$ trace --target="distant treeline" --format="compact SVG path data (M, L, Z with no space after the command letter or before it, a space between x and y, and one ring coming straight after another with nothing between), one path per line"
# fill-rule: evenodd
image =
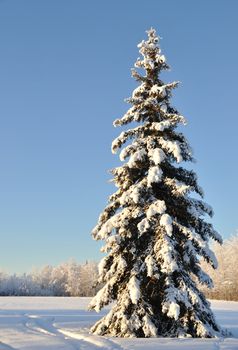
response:
M9 275L0 271L0 296L88 296L93 296L101 286L96 286L98 274L97 262L87 262L84 264L78 264L73 260L55 267L47 265L40 269L35 270L28 274L18 275ZM206 262L202 262L202 268L212 277L214 284L214 288L210 290L204 287L200 287L208 298L212 299L233 300L238 301L238 236L234 236L224 242L222 246L215 244L212 248L216 255L219 266L217 271L210 267Z
M203 290L208 298L212 299L229 300L238 301L238 234L229 239L225 240L222 246L218 244L214 244L212 247L214 251L218 261L218 269L216 270L209 266L204 262L202 264L203 269L206 271L213 280L214 284L214 288L209 290L210 289L204 288Z
M98 272L97 263L93 262L87 262L84 264L78 264L73 260L70 261L55 267L47 265L40 269L35 270L28 274L18 275L9 275L0 271L0 295L3 296L93 296L96 292L96 286L95 288Z

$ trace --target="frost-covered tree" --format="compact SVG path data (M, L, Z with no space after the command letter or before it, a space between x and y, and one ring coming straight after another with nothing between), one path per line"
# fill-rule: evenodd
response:
M98 272L97 263L95 262L86 262L85 264L81 266L81 296L90 296L95 295L95 291L96 291L95 287L98 277Z
M109 199L109 203L100 216L99 221L93 232L93 237L97 240L105 240L106 244L103 250L108 255L99 263L99 282L105 284L92 300L89 307L97 311L114 300L111 311L91 328L92 332L101 335L129 337L148 337L157 336L212 337L220 331L209 305L196 283L196 279L212 288L212 282L208 275L201 269L200 262L202 257L216 269L217 264L215 256L208 246L209 237L221 243L221 238L210 223L206 222L206 215L212 216L212 209L198 197L203 197L202 189L198 186L196 174L179 165L179 163L193 160L190 147L184 135L176 129L181 124L186 124L185 119L170 103L172 91L179 82L165 83L160 79L160 72L169 68L159 46L159 38L153 28L148 33L148 39L137 46L142 57L137 59L134 67L145 70L144 75L133 69L131 74L140 84L133 92L128 101L131 106L124 116L113 123L115 127L132 123L132 129L126 129L112 142L112 152L116 153L121 147L120 158L123 165L112 170L113 180L118 189Z
M213 270L204 260L202 263L202 267L212 278L214 285L213 290L208 290L205 285L202 288L207 296L212 299L233 300L238 301L238 272L237 268L238 264L238 235L235 235L224 241L224 243L221 247L218 243L213 244L213 249L216 255L218 262L218 270Z

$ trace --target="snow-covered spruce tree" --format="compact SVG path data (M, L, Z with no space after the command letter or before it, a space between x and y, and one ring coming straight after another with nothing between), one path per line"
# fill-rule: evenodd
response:
M112 152L115 153L124 145L120 153L120 159L124 165L112 170L113 180L118 189L109 199L109 203L100 216L98 224L93 231L93 237L97 240L105 240L106 244L102 251L109 253L99 264L99 283L105 283L103 287L91 301L89 308L98 311L110 302L115 301L111 311L94 325L91 330L94 334L127 337L177 336L194 337L213 337L220 331L204 295L198 290L197 281L212 287L212 281L200 266L200 259L204 257L215 269L217 264L215 256L208 246L208 239L212 238L221 243L221 237L203 217L207 214L212 217L212 209L200 199L192 198L193 193L204 196L197 182L196 174L178 165L178 163L192 160L191 150L184 136L175 129L180 124L185 124L185 119L170 103L171 91L178 86L178 82L164 84L159 76L161 71L169 68L158 44L159 38L153 28L148 33L148 40L141 42L138 46L142 58L137 59L135 67L145 69L145 76L140 75L136 70L132 70L132 75L140 84L133 92L132 97L127 100L132 106L122 118L115 121L113 126L123 126L132 122L133 128L123 132L112 142ZM136 121L139 125L134 127Z

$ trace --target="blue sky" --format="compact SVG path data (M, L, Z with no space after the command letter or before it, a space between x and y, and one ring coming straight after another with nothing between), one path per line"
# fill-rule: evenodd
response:
M30 271L32 267L47 264L57 264L73 257L82 262L86 259L98 260L102 254L98 251L102 244L91 240L90 232L106 203L108 195L115 189L108 182L110 177L107 170L119 164L118 157L110 153L111 140L121 131L112 127L113 120L120 117L130 107L123 101L137 85L130 76L130 70L138 56L137 44L145 37L145 30L153 26L163 39L160 44L172 69L163 76L165 81L178 80L182 82L174 94L173 103L190 122L183 131L191 143L197 163L191 167L196 171L206 195L205 200L214 207L215 215L212 222L224 237L228 237L238 229L237 178L238 165L237 144L237 120L238 43L237 39L238 31L237 18L238 4L236 0L214 0L206 1L174 0L120 1L34 0L1 0L0 5L0 231L1 244L0 267L10 272Z

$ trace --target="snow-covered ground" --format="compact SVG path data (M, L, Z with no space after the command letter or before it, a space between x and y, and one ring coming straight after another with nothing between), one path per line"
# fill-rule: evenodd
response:
M108 311L106 310L98 314L87 311L87 306L89 302L89 298L42 297L41 297L0 297L0 350L13 350L17 349L32 350L140 350L208 350L238 350L238 302L234 302L212 301L212 307L220 325L232 331L234 337L214 339L176 339L164 338L136 339L107 338L95 336L89 334L89 327L104 314Z

